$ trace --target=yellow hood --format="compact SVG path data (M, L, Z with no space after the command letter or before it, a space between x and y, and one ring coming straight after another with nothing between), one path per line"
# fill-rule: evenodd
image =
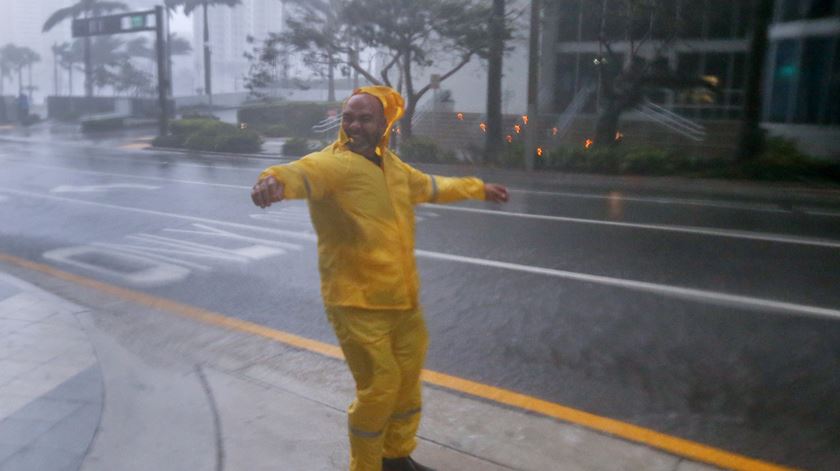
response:
M381 156L384 149L387 149L389 142L392 126L404 115L404 100L398 92L390 87L389 86L371 86L361 87L354 90L351 97L360 94L367 94L376 97L382 104L387 125L386 130L380 140L379 145L376 150L377 155ZM346 144L349 139L342 126L340 127L338 141L342 146Z

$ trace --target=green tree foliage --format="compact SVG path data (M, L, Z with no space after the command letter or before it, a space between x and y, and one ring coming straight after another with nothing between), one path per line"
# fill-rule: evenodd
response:
M23 82L23 71L24 69L41 60L40 55L30 48L24 46L22 47L10 43L0 48L0 66L7 74L12 71L16 71L18 80L18 92L21 93L26 89Z
M102 0L79 0L78 2L70 6L57 10L48 17L43 26L42 31L46 32L62 22L82 17L94 17L116 11L124 11L128 9L126 4L118 1ZM86 54L91 60L84 60L85 65L86 89L86 95L91 96L93 92L93 71L92 56L88 55L90 47L90 38L84 38L83 42Z
M294 49L310 55L312 64L334 61L347 72L354 71L371 83L388 85L399 89L407 99L406 113L401 125L403 137L411 137L411 122L419 101L431 89L432 83L416 84L417 73L432 66L441 71L440 80L446 80L476 57L487 58L489 42L488 27L491 9L485 0L322 0L310 2L293 2L303 6L290 12L294 15L287 23L287 32L279 38ZM374 50L385 57L378 71L370 71L361 64L359 50ZM510 33L506 27L504 34L507 39Z
M318 75L325 78L328 84L328 94L327 101L335 101L335 69L343 62L350 62L358 53L358 42L353 39L345 14L348 6L348 0L292 0L287 4L289 15L286 24L287 31L277 36L277 42L285 45L289 50L301 53L304 64ZM342 68L345 76L349 73L346 66ZM340 60L343 55L345 60Z
M442 82L465 66L473 57L488 58L489 40L488 28L491 10L485 1L473 0L350 0L345 15L351 26L352 34L367 46L388 52L392 60L380 71L381 81L375 78L360 66L357 61L350 64L372 82L390 84L389 70L393 65L399 69L399 87L407 99L406 112L401 124L402 134L406 138L412 135L411 121L419 101L432 88L432 83L415 84L415 72L435 66L445 68L439 77Z

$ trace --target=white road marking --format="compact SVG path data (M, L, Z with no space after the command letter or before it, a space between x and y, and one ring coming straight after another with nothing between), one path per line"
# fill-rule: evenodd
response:
M780 214L790 214L792 210L779 208L777 204L761 203L732 202L710 199L689 198L691 199L657 197L634 196L554 191L532 190L517 188L509 188L509 193L531 194L586 199L606 200L617 199L632 202L665 205L677 205L707 207L725 209L773 213ZM0 155L16 162L23 163L29 166L98 175L164 181L191 184L196 184L239 189L250 189L250 186L215 183L128 174L77 169L68 167L34 163L5 155ZM199 164L178 161L174 163L178 166L245 171L257 173L270 165L288 163L295 159L278 158L276 162L268 162L262 167L240 167ZM820 208L794 207L806 214L825 217L840 217L840 211L827 211ZM139 160L132 160L133 165L137 163L148 165L160 166L161 162L151 162ZM88 156L89 159L114 161L117 159L108 157ZM261 158L237 156L254 160L266 160ZM167 165L172 162L162 162ZM163 153L168 151L155 151Z
M51 193L98 193L105 192L116 189L130 189L153 190L161 189L157 186L126 183L118 183L114 184L92 185L83 186L61 185L50 190Z
M615 199L633 202L666 205L683 205L708 207L765 212L782 213L789 213L789 210L782 209L774 204L752 203L743 203L731 202L709 199L691 199L637 196L613 195L593 193L585 193L552 191L530 190L518 188L510 188L509 193L520 193L586 199L608 200Z
M180 161L153 161L136 159L129 162L133 165L138 164L157 167L173 164L184 167L192 167L206 169L240 170L251 172L259 172L271 165L289 162L285 160L278 160L274 162L266 160L266 165L259 167L247 167L219 165L213 163L203 164L198 164ZM0 157L4 160L11 161L18 163L24 163L30 166L52 167L67 170L76 170L71 168L32 163L15 157ZM127 162L121 155L120 158L95 156L88 155L84 157L87 160L96 160L114 162Z
M699 302L754 310L759 309L809 316L836 319L840 318L840 311L828 308L746 296L647 282L567 271L457 255L417 249L415 253L419 257L463 263L555 277L628 289ZM0 188L0 191L32 197L105 208L126 212L132 212L258 231L301 240L316 242L315 233L289 231L158 211L69 198L11 189Z
M833 217L840 217L840 211L834 211L812 208L800 208L805 214L818 216Z
M692 234L699 235L765 241L771 242L833 248L840 248L840 241L825 239L748 231L691 226L656 224L633 223L581 218L523 213L458 206L429 204L422 207L454 211L471 212L499 216L504 216L573 223L590 224ZM189 180L172 179L163 177L141 176L126 174L72 169L61 167L53 167L59 169L108 176L144 179L211 186L243 190L250 190L251 186L215 183ZM292 223L309 224L308 217L304 220L297 220L293 218L272 213L251 214L253 219L281 221ZM823 216L838 216L840 213L811 211L807 213ZM426 216L437 217L435 213L418 213L418 221L426 220ZM39 164L32 165L42 167L52 167ZM778 210L783 213L788 211Z
M771 242L834 248L840 248L840 241L824 239L745 231L714 228L707 228L696 226L632 223L568 217L547 215L542 215L456 206L429 205L437 210L468 212L483 214L521 218L608 226L661 231L720 237L765 241Z
M32 164L31 166L42 168L54 169L79 173L104 176L126 178L140 179L169 182L212 186L239 189L250 189L250 186L206 182L194 180L187 180L161 177L147 176L119 173L85 170L38 164Z
M450 261L556 277L617 287L657 294L665 296L725 306L755 310L762 309L778 312L783 312L835 319L840 319L840 310L753 297L654 283L552 269L442 253L421 250L417 250L416 254L427 258Z
M122 279L129 283L140 286L157 286L182 280L189 276L190 270L184 267L158 260L150 260L149 258L105 247L89 246L60 248L43 253L44 258L55 261L75 266L109 276ZM121 268L112 268L104 266L101 261L96 262L92 260L109 260Z

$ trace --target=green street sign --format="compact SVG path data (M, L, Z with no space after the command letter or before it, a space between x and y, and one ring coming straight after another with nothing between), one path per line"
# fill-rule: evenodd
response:
M156 30L155 11L142 11L91 18L74 19L72 23L72 37L79 37L116 34L143 31L152 31Z

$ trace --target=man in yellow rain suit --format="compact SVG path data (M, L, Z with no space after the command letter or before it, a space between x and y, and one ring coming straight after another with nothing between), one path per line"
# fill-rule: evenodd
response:
M404 101L396 91L383 85L359 88L344 104L339 138L329 146L289 164L269 167L260 176L252 191L252 202L263 208L285 199L306 198L317 234L322 296L327 314L356 383L356 397L348 412L352 471L430 471L409 457L415 446L421 408L421 389L420 376L427 346L427 332L419 299L419 283L414 254L414 205L427 202L442 203L466 199L484 199L496 202L508 201L507 191L503 186L484 183L476 178L446 178L423 173L402 162L387 146L392 125L403 115Z

